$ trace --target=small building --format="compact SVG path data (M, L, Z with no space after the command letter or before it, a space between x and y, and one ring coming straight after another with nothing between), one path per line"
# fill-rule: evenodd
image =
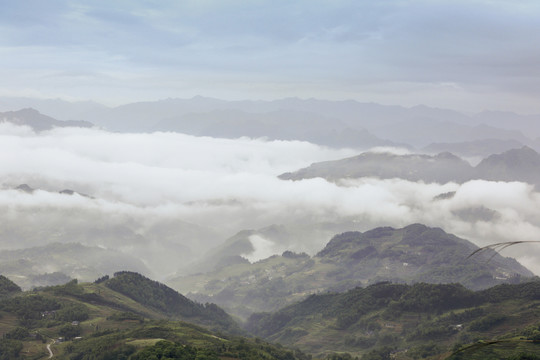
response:
M44 318L54 318L56 314L56 310L51 310L53 311L45 311L41 312L41 316Z

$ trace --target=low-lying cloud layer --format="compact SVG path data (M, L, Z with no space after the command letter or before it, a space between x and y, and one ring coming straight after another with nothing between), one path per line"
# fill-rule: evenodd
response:
M129 134L109 133L94 129L58 129L37 134L28 129L0 124L0 174L3 186L0 192L0 210L4 224L0 234L1 248L16 248L40 245L55 241L75 241L117 249L141 257L159 278L177 270L185 263L242 229L257 229L273 224L282 224L304 230L306 235L288 247L296 251L317 252L328 241L332 231L366 230L375 226L401 227L416 222L436 226L481 245L503 241L540 239L540 194L527 184L480 181L471 181L464 184L423 184L396 179L388 180L369 179L349 180L336 184L320 179L281 181L276 175L306 166L313 162L336 159L354 155L351 149L334 150L298 141L269 141L245 138L233 140L196 137L173 133ZM505 250L504 254L515 256L533 271L540 275L540 246L524 245ZM251 261L269 255L276 247L257 237ZM30 194L13 189L23 182L38 190ZM92 196L68 195L57 193L66 188ZM436 200L437 195L451 192L456 195ZM328 229L314 236L313 227Z

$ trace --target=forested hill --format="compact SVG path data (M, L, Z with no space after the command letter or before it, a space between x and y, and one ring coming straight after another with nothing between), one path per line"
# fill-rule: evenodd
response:
M365 288L357 288L344 293L313 295L304 300L273 313L258 313L251 316L246 325L247 330L258 336L314 353L349 352L356 355L365 353L365 359L386 359L390 352L398 359L445 358L455 350L481 339L488 341L495 337L504 335L509 340L522 335L521 339L531 341L514 343L510 350L516 350L523 345L522 351L540 353L540 325L540 281L514 285L500 285L486 290L474 292L458 284L433 284L419 283L412 285L385 283L374 284ZM507 359L508 347L504 352L493 352L485 358ZM462 359L481 358L487 354L480 352L480 358L463 354ZM370 352L382 357L369 357ZM512 329L512 335L505 335Z
M180 294L176 291L161 283L147 278L140 274L133 272L124 271L115 273L113 277L104 281L105 286L132 299L145 306L169 315L175 317L205 325L213 325L218 324L220 328L228 331L237 332L239 331L238 325L226 312L214 304L201 304L193 301Z

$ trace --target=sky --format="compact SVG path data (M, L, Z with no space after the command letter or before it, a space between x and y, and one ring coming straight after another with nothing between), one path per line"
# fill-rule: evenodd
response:
M366 102L411 106L422 104L476 113L485 109L514 111L520 113L540 113L540 9L540 2L533 0L335 0L329 1L309 0L164 0L160 1L0 0L0 96L51 98L71 100L92 100L112 106L137 101L170 98L187 98L199 95L231 100L246 99L277 99L285 97L317 98L334 100L351 99Z

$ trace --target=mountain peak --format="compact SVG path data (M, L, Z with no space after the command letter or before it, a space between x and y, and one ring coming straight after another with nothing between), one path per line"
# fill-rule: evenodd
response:
M522 148L509 150L500 154L494 154L481 161L476 167L476 171L484 178L488 180L500 180L505 181L518 180L527 182L533 184L538 184L538 169L540 169L540 154L528 146L523 146Z

